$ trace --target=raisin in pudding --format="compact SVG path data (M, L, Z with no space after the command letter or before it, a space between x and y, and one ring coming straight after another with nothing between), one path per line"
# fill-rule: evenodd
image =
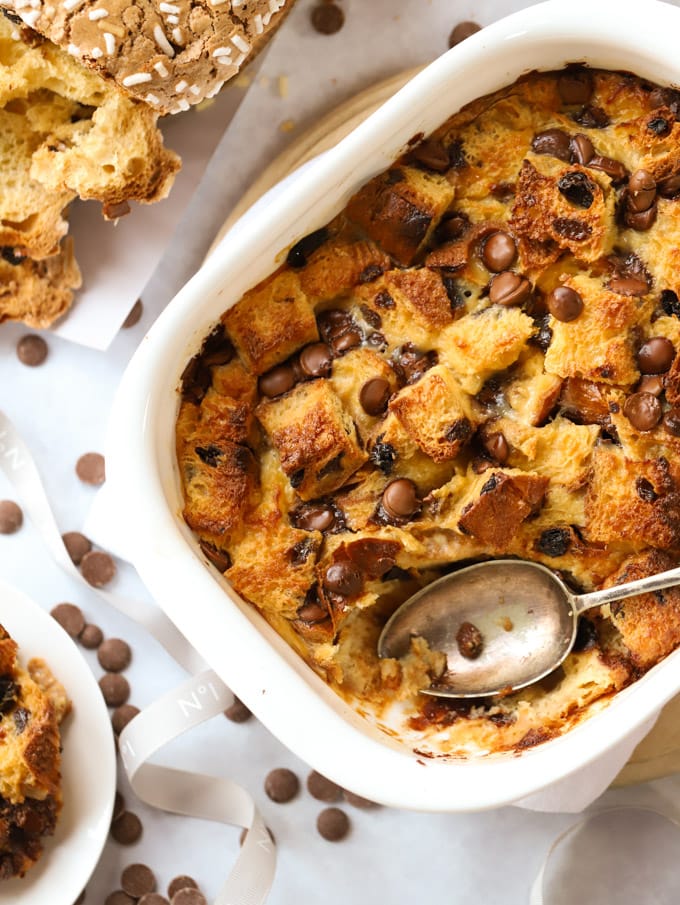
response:
M439 678L445 659L418 638L402 660L377 658L377 638L390 613L415 591L457 565L491 557L514 556L543 563L583 592L646 576L674 566L680 549L680 209L680 94L626 74L572 67L560 72L535 74L467 106L426 139L420 136L394 165L362 187L333 222L294 245L283 265L228 310L183 374L176 440L185 498L184 516L206 556L304 659L343 697L377 719L397 706L420 752L455 755L525 749L569 729L670 653L680 642L680 589L639 596L583 615L574 652L551 677L515 694L472 702L428 699L417 692Z
M61 809L60 745L59 724L70 709L70 703L63 688L52 675L44 661L32 658L26 670L17 662L17 645L0 625L0 880L21 877L41 857L44 837L52 835Z

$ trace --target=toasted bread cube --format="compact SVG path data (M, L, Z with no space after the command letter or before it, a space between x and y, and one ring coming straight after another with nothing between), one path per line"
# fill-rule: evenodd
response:
M505 389L505 396L509 405L524 423L536 426L542 425L558 402L563 383L563 379L555 375L545 373L543 369L543 354L536 348L526 354L513 372L512 380Z
M600 433L598 425L577 425L561 416L542 427L533 427L509 418L500 418L489 430L499 430L504 436L510 447L508 462L512 467L525 469L549 477L552 483L563 484L573 491L583 486L589 474L593 450Z
M179 459L183 474L185 493L184 517L189 526L197 532L217 537L227 534L238 526L248 509L257 481L257 467L251 451L247 447L228 440L216 439L209 433L203 434L199 431L191 435L180 452Z
M524 472L492 469L478 476L468 487L459 504L458 528L462 533L469 534L491 547L498 549L510 545L518 529L525 519L539 511L544 502L549 482L547 477Z
M611 154L616 156L626 165L630 172L644 168L658 182L676 174L680 169L680 156L677 151L680 144L680 124L671 110L665 106L654 110L647 110L637 117L612 124L604 143L604 148L600 153L609 154L608 144L611 148ZM650 122L665 120L666 129L658 131L650 127Z
M367 234L402 265L409 266L425 246L454 197L454 189L444 177L412 167L400 166L377 176L360 189L347 206L347 216L364 229Z
M408 477L414 481L421 496L449 480L455 471L455 465L452 459L437 461L422 451L412 436L408 433L396 414L389 411L383 420L377 423L368 444L370 461L392 479L398 477Z
M680 208L676 199L665 199L658 196L656 202L658 210L656 219L649 229L642 231L629 229L624 233L626 248L637 255L648 267L654 276L655 285L658 290L670 290L680 297ZM680 154L677 165L680 171Z
M244 294L241 300L223 316L223 322L244 364L258 376L284 361L305 344L317 341L319 336L313 309L301 288L298 275L290 270L281 270Z
M371 415L361 406L360 397L362 389L369 381L379 378L386 380L392 394L397 390L397 378L394 371L382 356L370 349L359 347L334 360L330 380L334 391L354 421L362 439L366 440L383 414Z
M257 531L245 532L237 547L233 551L235 564L225 573L235 590L265 613L274 613L290 619L295 618L301 602L315 580L315 570L322 537L319 532L310 532L292 527L283 516L275 521L270 517L266 522L266 556L262 556L262 534Z
M427 348L432 341L432 336L454 320L451 303L439 273L426 268L406 270L390 270L379 279L356 290L355 297L363 310L367 309L380 320L379 330L386 338L389 350L403 344L406 337L415 344Z
M552 339L545 356L544 365L546 372L562 377L576 377L618 385L631 385L637 381L639 374L635 352L635 329L648 311L648 301L633 297L620 295L607 289L600 280L583 274L566 278L563 284L579 293L583 301L583 311L574 321L564 322L551 318Z
M279 455L282 468L301 498L307 500L330 492L341 486L368 458L359 445L355 425L327 380L320 379L298 385L283 397L261 402L255 413Z
M524 349L528 340L536 332L533 320L518 308L510 308L494 305L478 313L467 315L441 330L433 344L439 355L439 362L447 365L451 368L466 392L474 395L492 374L507 368L517 360Z
M238 443L247 443L253 439L254 411L254 406L245 401L240 401L228 396L221 395L211 388L204 397L199 407L199 423L201 432L207 433L216 440L226 439Z
M373 279L392 265L390 259L375 243L368 240L351 240L345 237L339 236L328 241L310 255L305 266L299 271L300 285L313 306L348 294L352 288L360 284L367 279Z
M450 370L444 366L438 365L431 369L417 382L400 390L390 401L389 408L401 423L405 431L421 450L436 462L440 462L455 458L462 447L472 437L477 421L470 397L463 391Z
M212 368L212 387L215 392L252 405L257 399L257 380L253 374L245 368L237 358L233 358L230 362Z
M609 544L623 550L646 545L662 549L678 549L680 545L680 493L678 469L663 458L641 461L627 459L623 450L611 444L602 444L595 449L592 461L592 477L586 499L586 517L585 536L592 542Z
M569 167L553 157L531 154L522 164L510 226L514 232L527 239L543 243L549 238L559 247L570 252L581 261L591 262L611 253L615 232L613 228L615 196L608 177L594 170L577 166ZM576 185L571 198L583 198L582 203L572 203L557 187L566 180L576 180Z
M610 604L612 622L618 631L636 666L643 670L648 669L675 649L680 643L680 588L674 587L652 593L642 594ZM606 580L604 587L610 587L644 578L677 567L677 558L656 550L650 550L643 553L634 555L625 560L617 571Z

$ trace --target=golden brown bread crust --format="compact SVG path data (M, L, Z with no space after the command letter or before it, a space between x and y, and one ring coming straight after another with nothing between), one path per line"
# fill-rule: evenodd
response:
M0 320L17 320L37 328L48 327L69 309L73 301L74 293L82 284L81 275L73 254L73 241L69 236L62 242L57 254L38 260L23 258L14 264L0 258Z
M576 648L556 674L526 690L481 702L423 702L417 691L443 672L443 659L418 639L403 660L379 660L375 648L381 628L399 603L454 564L505 554L545 563L578 589L586 590L660 571L680 554L680 278L680 185L660 183L646 199L637 195L632 174L643 167L659 181L680 173L680 93L655 88L625 74L594 72L591 99L585 106L562 102L559 74L534 74L464 109L355 195L341 216L293 246L283 267L244 296L221 320L239 358L216 364L211 340L190 370L177 428L180 457L195 436L227 439L252 449L259 475L246 498L210 488L211 477L192 462L200 488L185 480L187 521L203 506L212 518L197 534L229 555L228 579L332 686L361 709L381 714L399 699L421 753L465 755L482 751L522 750L567 730L680 645L680 606L676 592L639 597L582 617Z
M17 663L17 645L0 625L0 730L2 741L0 748L0 880L23 875L41 856L43 837L53 834L61 807L60 743L59 722L71 708L62 686L56 681L43 660L30 661L28 673Z

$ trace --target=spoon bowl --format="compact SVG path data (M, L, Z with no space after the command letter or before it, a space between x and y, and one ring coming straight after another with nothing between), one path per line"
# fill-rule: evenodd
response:
M454 698L484 697L521 689L548 675L564 661L575 642L579 615L587 609L637 594L654 591L680 583L680 569L675 569L632 582L582 595L574 594L556 574L543 565L522 560L500 559L479 563L446 575L417 592L397 609L385 625L378 641L378 656L400 658L409 652L412 637L423 637L432 649L446 654L446 669L436 684L421 690L425 694ZM479 640L471 649L465 642L465 633Z

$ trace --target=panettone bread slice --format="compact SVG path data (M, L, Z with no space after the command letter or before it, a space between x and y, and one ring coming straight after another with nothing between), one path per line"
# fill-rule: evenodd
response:
M54 678L43 660L31 660L26 671L17 661L17 644L0 625L0 880L22 875L41 857L44 837L53 835L62 804L60 765L61 757L59 722L71 708L64 689Z
M15 258L11 252L0 259L0 322L7 320L18 320L32 327L43 328L48 326L69 309L73 301L74 293L81 285L81 274L75 258L72 237L66 237L60 245L57 254L38 260L31 258Z

